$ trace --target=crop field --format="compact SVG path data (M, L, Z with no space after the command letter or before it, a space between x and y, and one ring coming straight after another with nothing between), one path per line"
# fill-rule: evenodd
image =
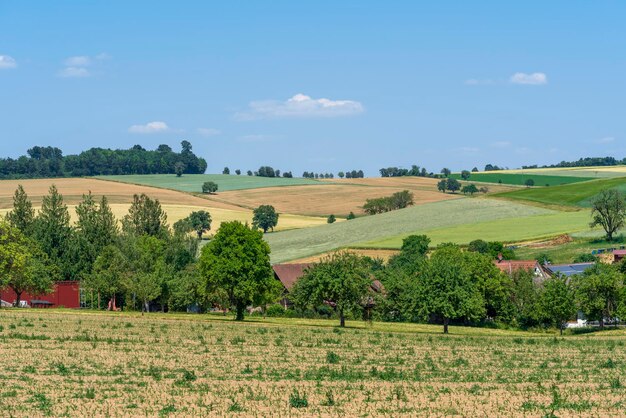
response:
M263 204L271 204L280 212L308 215L325 216L332 214L336 216L345 216L352 212L358 215L363 213L362 206L367 199L387 196L406 189L386 186L366 186L347 184L328 184L324 185L295 186L276 188L263 188L219 193L215 198L222 202L241 205L248 208L253 208ZM443 194L432 187L427 190L419 189L412 191L416 205L458 198L463 195Z
M47 195L51 185L56 185L59 191L63 195L65 203L71 205L79 203L82 199L82 195L90 191L98 198L103 195L107 196L109 203L132 203L133 195L144 193L152 198L159 199L162 204L186 205L200 207L212 207L237 210L241 208L221 202L209 202L204 199L188 194L164 189L86 178L55 178L52 179L0 180L0 209L13 207L13 194L20 183L35 206L40 206L43 196Z
M203 183L207 181L212 181L218 184L218 191L253 189L267 187L303 185L320 184L318 180L299 178L270 178L254 176L240 175L202 174L197 174L193 175L184 175L180 177L173 175L131 175L109 176L99 176L98 179L110 180L119 182L149 186L194 193L201 193Z
M0 373L0 409L4 416L217 416L233 415L252 416L544 416L552 412L557 416L615 416L623 414L626 396L626 356L624 331L609 331L588 335L560 337L544 334L452 327L448 336L441 335L440 326L349 322L346 330L334 327L336 321L274 320L237 323L218 317L181 315L177 316L79 313L47 311L0 311L0 353L6 361Z
M589 230L590 214L588 210L570 212L556 212L549 214L508 218L482 222L461 224L450 227L432 229L424 231L431 240L431 245L436 245L447 242L452 242L463 245L479 238L488 241L500 241L506 243L510 243L527 240L544 238L572 232L585 231ZM411 234L403 234L393 237L362 243L358 245L364 247L400 249L402 243L402 239Z
M533 170L527 170L522 173L513 173L506 171L499 171L472 173L467 182L501 183L509 185L524 185L527 180L532 179L535 186L555 186L565 184L576 183L594 179L594 177L588 177L566 176L547 174L541 174L537 173ZM461 180L460 173L453 173L449 176Z
M356 244L379 240L405 234L426 233L430 230L494 220L559 213L550 210L498 199L478 198L456 199L420 205L372 216L366 216L340 223L324 225L320 227L289 231L265 235L272 249L272 262L276 263L303 258Z
M504 170L503 173L522 174L526 173L529 174L548 175L581 177L602 178L622 177L626 176L626 166L622 165L618 165L616 166L604 166L582 167L549 168L527 169L522 169ZM498 173L496 172L487 172L490 173Z
M524 189L496 194L496 196L505 198L532 202L549 205L565 205L585 207L589 207L592 198L604 190L614 188L626 193L626 177L618 177L620 178L600 179L582 183L565 185L546 188L534 188Z

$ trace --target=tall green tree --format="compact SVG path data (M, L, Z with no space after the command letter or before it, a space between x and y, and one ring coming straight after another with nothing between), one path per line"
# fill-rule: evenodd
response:
M600 327L603 328L605 319L614 319L619 307L624 286L624 278L616 266L598 263L592 268L588 269L583 273L575 277L574 285L577 303L587 319L599 321Z
M541 297L543 308L546 318L559 328L560 333L562 336L564 326L568 320L575 316L577 311L575 300L575 295L572 287L567 277L557 275L548 279L543 283L544 289Z
M192 229L197 235L198 239L202 239L203 234L211 229L212 218L209 212L201 210L202 211L195 211L190 214L187 219Z
M447 179L441 179L437 184L437 189L443 193L445 193L447 189Z
M460 190L461 186L460 182L454 178L449 178L447 181L446 185L446 189L454 193Z
M591 213L592 219L590 226L592 228L599 225L605 230L607 241L612 241L615 233L624 226L624 222L626 215L626 201L622 193L615 189L603 190L597 197L592 200L592 209Z
M273 230L276 226L278 222L279 214L276 212L274 207L270 205L262 205L253 210L253 227L262 229L265 234L269 229Z
M29 199L22 185L18 185L13 198L13 210L6 215L6 219L13 227L17 228L27 236L32 232L32 228L35 218L35 211L33 208L32 203Z
M213 194L214 193L218 190L218 186L215 182L211 181L208 181L203 183L202 190L203 193Z
M68 209L61 195L55 185L52 185L49 190L49 194L43 197L42 206L34 224L34 238L39 244L42 250L47 254L51 261L58 265L63 272L66 278L71 279L69 274L70 270L68 265L69 261L66 256L72 236L72 230L70 226L70 217Z
M472 280L470 274L465 265L460 249L454 246L446 246L435 250L422 277L420 292L424 302L420 307L422 319L428 319L434 315L443 321L444 333L448 334L448 327L450 320L457 319L477 320L485 314L485 305L483 297L479 289Z
M142 314L148 310L148 304L159 297L163 290L163 281L171 280L172 270L165 261L165 254L166 242L154 236L146 235L128 238L124 249L128 260L129 270L125 278L124 285L127 291L140 301Z
M236 311L236 320L243 320L246 307L250 305L260 306L275 300L280 296L280 284L274 277L269 258L270 249L268 244L264 241L262 233L237 221L222 223L214 238L207 245L203 247L199 261L199 269L204 281L204 288L207 295L220 290L227 294L230 304Z
M167 216L158 199L152 199L144 194L139 195L134 195L133 201L128 213L123 219L122 223L124 232L128 234L133 234L138 236L145 235L164 238L168 235Z
M110 245L102 248L93 265L91 273L85 277L82 283L83 288L96 293L98 297L98 308L100 308L100 302L103 298L111 302L109 306L115 306L114 299L117 293L121 291L126 278L130 272L129 263L127 259L117 246Z
M340 326L345 327L345 316L346 312L359 308L369 294L372 281L369 265L364 258L353 253L347 252L339 252L331 255L309 269L305 273L295 284L289 296L296 306L305 307L317 306L325 302L331 302L339 314Z

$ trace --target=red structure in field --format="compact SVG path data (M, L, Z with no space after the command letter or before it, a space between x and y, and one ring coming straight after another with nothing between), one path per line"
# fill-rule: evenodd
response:
M53 307L80 308L80 286L78 281L59 281L54 284L53 291L46 295L32 295L25 292L21 294L21 300L26 302L29 306L36 307ZM0 299L6 302L15 303L16 299L16 294L9 287L0 293Z

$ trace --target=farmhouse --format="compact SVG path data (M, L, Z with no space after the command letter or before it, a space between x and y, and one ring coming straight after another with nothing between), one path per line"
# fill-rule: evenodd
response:
M547 273L537 260L494 260L494 264L503 272L509 275L511 275L517 271L533 271L535 278L534 280L537 284L542 282L549 277Z
M44 295L33 295L26 292L22 293L21 297L21 301L28 306L40 308L51 307L80 308L80 285L78 281L60 281L55 283L51 293ZM14 305L18 297L12 289L6 288L0 292L0 299L10 305Z

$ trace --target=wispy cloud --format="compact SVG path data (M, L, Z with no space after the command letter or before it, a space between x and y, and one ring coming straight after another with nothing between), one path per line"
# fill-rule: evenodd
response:
M130 133L145 134L161 133L171 130L166 123L161 121L154 121L141 125L132 125L128 130Z
M222 132L217 129L211 128L199 128L195 131L200 135L205 136L207 137L214 136L221 134L221 133Z
M461 147L457 148L457 151L465 153L475 153L480 151L480 149L476 147L470 147L464 146L466 147Z
M73 56L69 57L64 60L64 68L58 72L58 76L66 78L82 78L92 76L92 72L87 68L92 66L97 67L97 62L112 58L107 53L101 53L92 57L85 55Z
M270 100L251 102L247 111L235 114L235 120L242 120L270 119L283 118L311 118L334 117L348 116L358 114L364 112L364 107L360 102L351 100L332 100L324 98L314 99L309 96L302 94L297 94L292 97L284 101Z
M15 68L17 67L17 63L15 59L10 56L6 55L0 55L0 69L10 69Z
M473 78L465 80L464 84L476 86L477 85L491 85L496 84L496 81L495 81L491 79L480 79Z
M58 77L69 78L81 78L88 77L92 74L85 68L81 67L66 67L58 72Z
M514 74L510 77L509 81L514 84L529 85L544 85L548 83L547 75L541 72L529 73L518 72Z

